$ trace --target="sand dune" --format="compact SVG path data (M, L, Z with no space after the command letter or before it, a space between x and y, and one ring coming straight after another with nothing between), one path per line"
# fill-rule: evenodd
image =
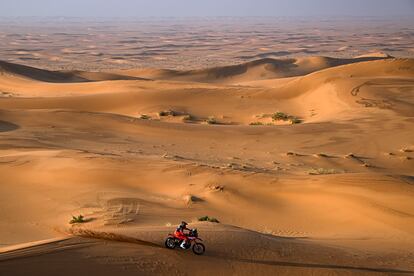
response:
M158 112L169 109L202 120L212 116L226 124L248 124L254 122L256 116L273 113L279 110L297 116L308 122L333 121L362 117L364 113L369 116L372 111L386 113L391 111L411 116L413 112L411 90L414 73L414 61L407 59L388 59L379 61L359 62L340 66L336 66L299 77L291 78L284 82L277 80L242 82L237 86L227 86L223 84L212 86L207 85L165 81L150 82L146 81L105 81L81 84L72 84L22 83L18 80L0 81L0 88L5 91L12 91L21 97L9 97L0 102L0 108L45 109L69 109L96 112L108 112L137 117L141 114L148 114L154 119L159 119ZM309 63L322 61L320 58L306 59ZM251 78L244 76L243 81ZM213 81L215 76L208 78ZM103 72L101 77L107 76ZM374 107L369 109L364 107Z
M5 62L6 61L0 61L0 71L2 75L6 74L24 78L47 82L79 82L86 81L86 79L81 78L69 73L56 72L45 70L43 70L27 66Z
M27 79L36 81L40 81L50 83L69 83L84 82L93 81L116 80L138 80L141 78L131 77L127 76L101 72L68 71L51 71L43 69L40 69L22 65L10 63L4 61L0 61L0 73L3 75L10 75L14 77Z
M408 274L414 272L414 203L413 174L414 60L373 55L351 59L312 57L289 59L264 59L239 65L184 71L149 69L102 72L66 71L50 71L2 62L0 80L0 195L0 248L0 274L20 275L22 266L37 275L67 267L64 275L93 271L104 275L119 274L182 274L194 269L203 274L279 274L284 275L323 274ZM207 256L198 257L189 252L172 251L162 248L163 239L183 218L199 229L207 247ZM69 225L70 216L82 214L89 220L81 225ZM218 218L221 223L197 222L198 218L207 215ZM47 240L64 236L65 240ZM48 241L31 244L35 240Z
M331 67L365 61L390 58L389 56L369 56L350 59L341 59L325 57L308 57L293 59L273 59L269 58L261 59L237 65L218 67L200 70L183 71L165 70L130 70L116 71L120 73L133 76L141 76L154 79L163 80L172 80L217 83L234 83L241 82L264 79L285 78L287 77L300 76Z
M406 270L372 266L373 260L363 255L357 255L360 259L365 261L365 266L357 263L347 263L346 256L351 254L335 248L314 245L306 241L269 236L231 227L211 227L201 226L208 239L213 240L226 238L227 247L218 242L212 242L210 246L210 252L202 258L185 254L185 252L174 252L163 249L161 244L143 244L138 240L127 243L118 242L117 238L124 242L121 235L111 235L111 240L100 240L88 238L72 238L68 240L58 241L32 248L28 248L7 253L2 256L3 262L3 272L8 273L22 273L27 269L37 272L33 275L39 275L43 273L62 273L62 266L68 267L64 270L68 275L73 274L98 273L102 275L112 275L118 273L125 275L134 275L141 273L156 275L176 273L183 274L190 270L196 275L226 275L230 274L245 275L253 274L268 275L273 274L284 275L316 273L320 275L330 275L334 270L336 274L362 274L371 273L384 274L399 273L403 275L411 272ZM152 240L156 242L163 237L162 234L170 229L164 227L146 229L155 234ZM253 251L245 251L233 250L239 247L241 242L247 247L259 247ZM310 257L308 262L295 258L298 254ZM81 257L87 255L94 255L100 251L100 256L88 259ZM151 256L158 255L158 260L154 261ZM49 263L46 270L45 263ZM316 251L318 255L312 254Z

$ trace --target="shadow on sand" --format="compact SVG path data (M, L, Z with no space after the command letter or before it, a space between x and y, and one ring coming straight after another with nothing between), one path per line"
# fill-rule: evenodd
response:
M0 132L4 132L11 131L15 130L19 128L19 126L15 124L9 122L3 121L0 120Z
M370 272L412 274L414 271L389 268L379 268L359 266L353 266L337 264L322 264L314 263L294 262L271 260L256 260L239 258L226 255L211 251L207 251L205 256L212 258L237 262L275 266L288 267L309 268L322 269L326 269L360 271ZM87 238L108 240L122 242L133 243L151 247L164 248L164 246L159 244L138 239L122 235L112 233L100 232L78 228L72 228L69 232L73 235ZM294 238L286 238L289 239L296 239Z
M383 273L393 273L410 274L414 273L414 271L410 271L406 270L390 268L380 268L359 266L355 266L336 264L324 264L314 263L294 262L271 260L257 260L240 258L232 257L227 255L217 254L207 254L209 257L216 258L223 260L246 263L267 265L274 266L289 267L323 269L345 270L356 271L374 272Z

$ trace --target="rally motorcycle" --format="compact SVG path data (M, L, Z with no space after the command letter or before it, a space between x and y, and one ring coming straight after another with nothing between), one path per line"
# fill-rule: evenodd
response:
M186 250L192 248L193 253L197 255L203 255L205 251L205 247L203 243L201 243L202 239L198 238L198 234L197 229L191 229L187 237L188 237L188 241L186 242L184 246ZM176 247L181 248L180 245L182 243L182 239L180 239L173 234L170 233L165 241L165 246L170 249L175 249Z

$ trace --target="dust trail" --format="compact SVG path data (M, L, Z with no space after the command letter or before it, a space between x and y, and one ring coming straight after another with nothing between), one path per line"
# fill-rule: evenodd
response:
M146 246L162 248L162 246L158 244L151 242L142 240L128 236L113 233L105 232L101 232L87 229L77 228L71 228L70 230L69 228L69 233L75 236L77 236L87 238L99 239L106 240L122 242L139 244L142 245Z

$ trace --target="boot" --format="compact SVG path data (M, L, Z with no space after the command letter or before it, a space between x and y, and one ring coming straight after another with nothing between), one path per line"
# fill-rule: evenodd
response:
M186 249L185 244L186 244L186 240L183 240L183 241L180 246L182 249Z

